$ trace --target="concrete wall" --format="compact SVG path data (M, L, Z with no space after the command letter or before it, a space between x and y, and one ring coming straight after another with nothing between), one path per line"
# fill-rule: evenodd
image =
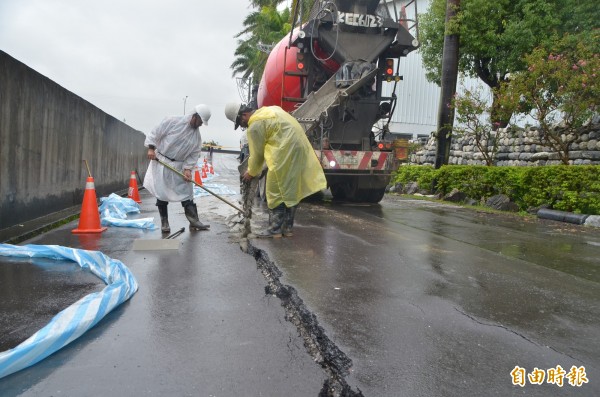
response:
M98 198L127 189L131 171L136 169L143 175L147 167L146 152L143 146L145 137L142 133L126 125L0 50L0 230L33 219L74 206L81 206L88 171L83 160L87 160L93 177Z

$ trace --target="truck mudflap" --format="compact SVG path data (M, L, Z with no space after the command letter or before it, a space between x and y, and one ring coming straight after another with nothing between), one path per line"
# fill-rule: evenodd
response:
M315 150L317 156L325 172L326 171L350 171L354 173L362 171L367 174L376 171L379 173L393 172L395 164L394 157L391 152L369 151L333 150Z

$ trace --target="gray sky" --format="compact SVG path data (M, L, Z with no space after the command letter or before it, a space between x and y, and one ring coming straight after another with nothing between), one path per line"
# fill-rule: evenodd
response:
M204 141L214 140L223 145L239 147L240 130L234 131L231 122L225 118L223 111L225 103L240 100L236 82L229 67L233 60L236 41L233 36L241 30L243 20L250 11L246 0L0 0L0 49L116 118L143 132L148 132L166 116L183 114L185 97L186 113L199 103L205 103L211 108L212 116L208 126L200 129Z

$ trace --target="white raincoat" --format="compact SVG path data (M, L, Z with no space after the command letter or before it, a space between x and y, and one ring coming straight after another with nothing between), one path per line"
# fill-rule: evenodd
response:
M194 170L201 153L201 135L198 128L194 129L190 125L192 114L191 115L167 117L145 137L145 146L154 145L156 149L156 157L163 162L182 172L186 169ZM152 159L145 176L143 186L159 200L171 202L178 202L193 199L193 184L186 181L180 176Z
M268 169L266 184L266 194L268 207L272 209L283 203L289 208L296 205L304 198L326 188L326 179L319 161L303 129L296 119L279 107L275 106L261 108L255 111L249 119L247 132L250 154L248 161L248 171L251 176L258 176L262 171L263 163L266 162Z

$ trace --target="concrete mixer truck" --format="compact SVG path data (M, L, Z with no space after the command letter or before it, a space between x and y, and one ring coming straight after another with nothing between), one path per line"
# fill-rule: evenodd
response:
M258 107L276 105L291 113L302 125L322 165L332 194L335 199L376 203L382 199L392 173L407 156L407 140L393 140L388 127L397 103L393 86L403 79L399 72L399 59L419 47L418 34L416 0L403 4L382 0L316 0L307 22L295 29L271 49L254 101ZM412 19L407 18L407 9Z

